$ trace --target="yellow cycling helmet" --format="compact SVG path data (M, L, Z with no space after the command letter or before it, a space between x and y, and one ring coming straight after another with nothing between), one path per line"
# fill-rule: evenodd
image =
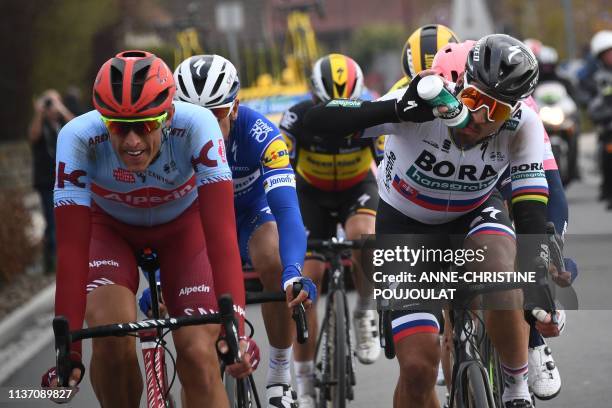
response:
M423 70L431 68L435 54L439 49L452 42L456 43L460 41L457 36L450 28L440 24L431 24L420 27L409 36L403 48L401 59L402 68L405 75L411 78Z

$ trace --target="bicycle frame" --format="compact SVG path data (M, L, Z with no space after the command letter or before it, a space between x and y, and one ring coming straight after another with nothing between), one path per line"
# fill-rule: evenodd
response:
M340 385L340 378L345 378L346 392L342 391L339 395L338 405L344 406L346 399L353 400L353 392L352 387L356 384L353 351L350 333L350 322L344 280L345 274L341 251L352 248L357 244L352 241L337 241L333 239L329 241L309 241L309 247L318 246L324 250L326 258L330 263L329 273L327 277L328 291L325 312L315 349L315 360L317 362L320 350L320 367L317 367L322 376L315 382L320 391L319 400L332 398L331 387ZM349 357L339 370L344 370L343 374L337 373L338 378L331 378L333 374L330 368L330 359L328 354L333 342L337 339L329 339L328 336L334 336L333 330L329 329L331 317L339 313L343 314L344 324L339 325L344 328L344 342L346 347L345 354ZM334 299L340 302L341 312L337 310Z
M167 370L165 355L165 343L161 328L138 333L145 371L145 376L147 403L147 407L174 408L175 404L169 393ZM159 302L161 295L160 286L156 281L156 273L159 268L159 263L156 252L147 247L139 254L138 263L145 274L151 291L152 315L153 319L160 319L160 313Z

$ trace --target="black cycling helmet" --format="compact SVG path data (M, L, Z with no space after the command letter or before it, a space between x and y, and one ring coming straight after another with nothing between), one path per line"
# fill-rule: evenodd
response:
M466 69L466 78L467 84L472 84L491 96L506 102L514 103L529 96L534 90L538 80L538 63L532 51L520 41L510 36L503 34L491 34L480 39L468 54Z

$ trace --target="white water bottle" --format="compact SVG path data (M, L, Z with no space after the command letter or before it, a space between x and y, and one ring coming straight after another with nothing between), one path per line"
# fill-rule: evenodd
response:
M441 113L434 109L435 115L442 119L447 126L457 128L462 128L466 126L469 121L469 110L451 93L445 88L443 79L436 75L428 75L420 80L417 86L417 94L433 108L440 106L445 106L449 111Z

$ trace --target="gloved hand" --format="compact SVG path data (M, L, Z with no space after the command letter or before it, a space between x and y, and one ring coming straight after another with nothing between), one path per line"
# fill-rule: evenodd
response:
M231 364L226 366L226 371L235 378L243 378L249 375L256 370L260 361L260 351L258 346L254 339L246 336L240 336L240 355L241 361L237 363ZM224 354L229 351L227 344L223 338L220 338L217 344L218 353Z
M77 352L73 352L70 354L71 368L71 372L68 387L75 387L81 382L84 377L85 372L85 368L81 360L81 356ZM41 387L46 388L50 388L61 387L58 383L57 371L56 367L52 367L44 373L41 379ZM68 403L78 390L77 387L70 398L56 399L50 398L53 402L60 403Z
M535 325L537 330L541 333L543 337L556 337L563 333L565 327L566 319L566 315L565 311L561 309L556 311L558 324L553 324L552 322L551 315L542 309L540 308L535 308L532 312L533 316L537 319Z
M430 105L418 95L417 88L418 84L422 78L421 73L413 78L406 90L402 98L396 102L396 113L399 120L407 122L421 123L431 121L435 118L433 111Z
M288 305L289 307L293 307L300 303L304 303L307 308L316 300L317 294L316 286L311 279L303 276L297 266L291 265L286 267L282 275L282 289L286 292ZM302 290L297 298L293 299L292 286L295 282L300 282L303 286Z

